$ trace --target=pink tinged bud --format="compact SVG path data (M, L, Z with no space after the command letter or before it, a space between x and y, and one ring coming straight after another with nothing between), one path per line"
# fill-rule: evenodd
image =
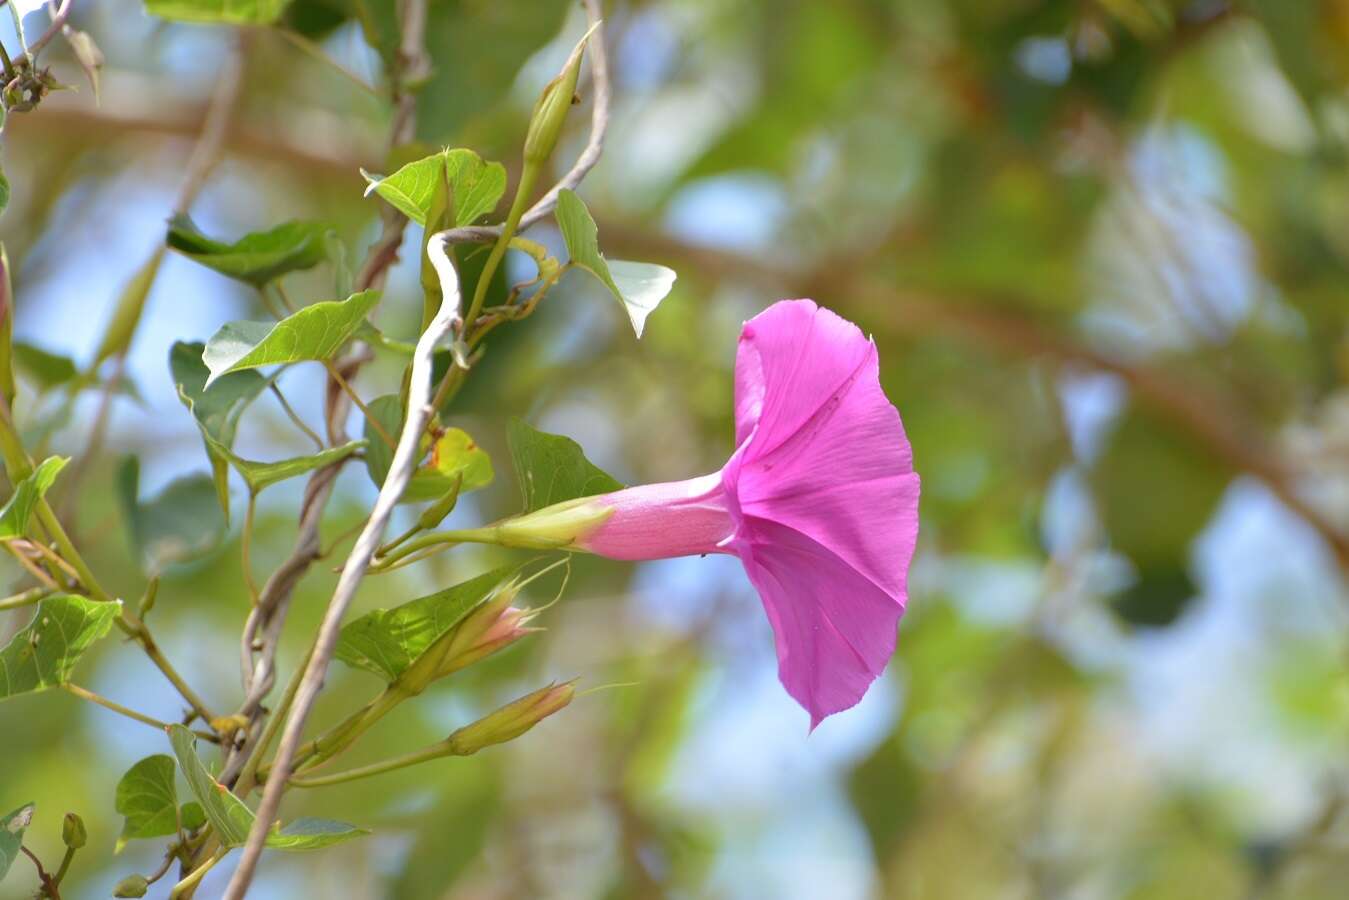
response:
M480 661L506 647L535 630L524 626L532 614L530 610L513 607L507 607L491 625L472 642L446 660L439 672L440 676L447 675Z
M513 643L531 631L523 626L530 616L530 611L511 606L521 587L515 579L505 584L490 598L475 609L447 635L448 645L439 660L434 677L440 678L473 664Z
M509 741L525 733L545 718L567 706L574 697L574 682L569 682L559 685L552 685L524 696L451 734L446 743L453 755L469 755L489 746Z
M721 472L688 481L631 488L589 500L610 510L608 518L573 538L573 546L608 557L633 560L721 552L737 554L757 590L774 631L780 679L787 690L811 715L812 728L827 716L856 705L894 652L897 625L907 602L907 574L918 532L919 479L900 417L880 387L876 347L856 326L809 300L780 301L744 325L736 358L736 450ZM532 516L554 515L544 509Z

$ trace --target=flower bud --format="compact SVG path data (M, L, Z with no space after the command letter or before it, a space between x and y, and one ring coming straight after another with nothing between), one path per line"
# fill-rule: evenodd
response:
M545 718L567 706L574 697L574 682L567 682L560 685L554 684L524 696L451 734L446 743L453 755L471 755L486 747L509 741L525 733Z
M533 614L531 610L508 606L498 614L494 622L472 644L467 644L458 652L453 652L446 658L438 672L438 676L442 677L469 666L493 654L520 639L535 629L524 627Z
M424 511L418 519L417 524L418 529L425 530L433 529L441 523L455 508L463 481L462 471L455 480L451 488L439 499Z
M583 50L591 32L587 32L577 44L558 76L545 87L533 111L524 146L524 160L526 165L542 165L551 155L556 145L564 122L572 103L578 79Z
M85 846L87 842L87 829L80 816L74 813L66 813L63 820L62 833L62 839L65 846L71 849L79 849Z
M500 544L504 546L531 549L559 549L572 547L605 522L614 512L612 507L592 497L588 497L559 503L495 525Z
M145 877L139 874L132 874L118 882L113 891L113 898L135 898L144 897L148 891L149 883Z
M478 661L523 636L528 630L519 627L528 616L528 611L516 610L510 605L520 591L520 584L513 579L500 587L496 593L438 639L405 670L395 684L403 694L415 696L436 680Z

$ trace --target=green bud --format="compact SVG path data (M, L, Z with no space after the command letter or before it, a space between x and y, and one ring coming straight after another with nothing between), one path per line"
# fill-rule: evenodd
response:
M80 816L74 813L66 813L63 820L62 833L63 844L71 849L79 849L85 846L87 842L87 830Z
M568 705L574 697L574 681L559 685L554 684L524 696L489 714L485 717L452 733L446 742L453 755L471 755L486 747L506 742L522 735L544 719Z
M405 695L417 696L437 679L468 664L455 661L477 649L478 645L494 626L519 592L519 586L514 579L500 586L494 595L482 603L460 622L440 637L407 668L397 680L396 687Z
M439 499L422 513L417 522L417 528L424 530L433 529L450 514L456 506L458 497L463 481L462 471L456 478L452 487Z
M494 525L501 546L531 549L560 549L573 546L610 517L614 509L590 497L567 501Z
M144 897L148 891L149 883L145 877L139 874L132 874L118 882L113 891L113 898L137 898Z
M524 145L524 161L526 165L542 165L551 155L557 143L564 122L574 98L583 51L591 32L587 32L577 44L559 74L544 89L534 108Z

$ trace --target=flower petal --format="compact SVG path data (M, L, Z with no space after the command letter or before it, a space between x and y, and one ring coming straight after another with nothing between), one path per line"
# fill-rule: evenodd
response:
M790 695L810 713L812 730L827 716L855 705L882 671L894 651L898 621L903 611L903 601L892 597L827 548L796 531L774 522L749 519L746 523L748 535L736 547L753 584L759 592L775 635L780 680Z
M741 445L755 432L755 440L765 452L791 436L852 376L874 348L855 325L808 299L777 302L743 325L736 360L736 444Z

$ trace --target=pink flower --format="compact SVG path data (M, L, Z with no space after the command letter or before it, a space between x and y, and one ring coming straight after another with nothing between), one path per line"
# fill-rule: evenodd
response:
M906 578L918 531L919 480L899 415L880 389L876 347L856 326L809 300L780 301L744 325L736 359L736 450L720 472L684 481L634 487L592 499L606 508L606 517L575 540L574 547L616 559L641 560L720 552L738 556L759 593L775 635L780 679L787 691L810 713L813 728L828 715L855 706L894 652L897 625L907 600Z

